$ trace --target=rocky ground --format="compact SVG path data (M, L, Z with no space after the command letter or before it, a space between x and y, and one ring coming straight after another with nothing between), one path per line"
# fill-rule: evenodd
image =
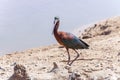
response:
M81 53L81 56L74 62L72 66L68 66L66 65L67 57L66 49L57 44L54 44L49 46L31 49L21 52L16 52L4 55L0 57L0 80L23 80L22 78L20 79L14 79L14 76L12 75L19 74L16 76L18 76L22 77L28 75L26 76L32 79L30 80L120 80L120 17L118 16L119 17L115 17L104 20L92 25L83 32L81 36L80 34L80 38L83 38L83 41L87 42L90 46L90 48L88 49L84 49L80 50L79 48L78 52ZM72 59L77 55L73 52L75 51L70 50L70 52ZM29 80L31 79L25 78L23 79L25 80ZM53 66L53 65L55 65L54 69ZM20 63L20 67L19 65Z

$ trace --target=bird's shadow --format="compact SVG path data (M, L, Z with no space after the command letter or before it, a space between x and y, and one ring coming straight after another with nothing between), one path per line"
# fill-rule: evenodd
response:
M82 60L88 61L97 60L103 60L105 59L97 58L88 58L90 59L80 58L82 59L78 59L75 61ZM67 60L63 60L60 62L67 62ZM72 61L71 59L70 61Z

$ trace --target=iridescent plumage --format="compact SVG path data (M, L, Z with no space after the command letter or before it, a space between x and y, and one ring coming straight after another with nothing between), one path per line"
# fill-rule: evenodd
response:
M88 49L89 45L80 39L78 38L74 35L70 33L59 31L58 30L59 25L60 21L58 17L55 17L54 20L54 27L53 32L55 37L58 42L59 43L65 47L67 51L68 55L68 63L66 64L70 65L79 57L79 53L75 50L78 49ZM70 62L70 59L69 48L73 49L77 54L77 57Z

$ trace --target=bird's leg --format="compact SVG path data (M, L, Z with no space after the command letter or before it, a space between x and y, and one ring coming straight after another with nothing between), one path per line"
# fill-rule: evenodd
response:
M68 55L68 60L67 64L69 65L70 61L70 57L69 50L70 49L66 48Z
M72 65L72 63L79 57L79 53L74 49L73 49L77 54L76 58L72 60L72 62L68 65Z

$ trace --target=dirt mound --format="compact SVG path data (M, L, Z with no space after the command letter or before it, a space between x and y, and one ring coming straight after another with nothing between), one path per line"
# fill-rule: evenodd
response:
M90 38L102 35L107 35L115 33L118 33L120 30L120 17L112 17L114 18L110 18L106 20L104 20L95 24L84 30L83 34L82 32L82 37L83 39Z

